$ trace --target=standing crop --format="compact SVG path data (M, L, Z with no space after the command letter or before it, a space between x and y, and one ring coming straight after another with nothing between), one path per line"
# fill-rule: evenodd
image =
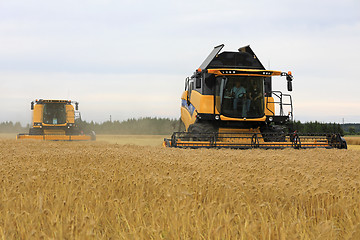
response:
M309 150L205 150L170 149L159 147L150 147L89 142L71 143L65 142L12 141L0 139L0 238L7 239L45 238L66 239L259 239L340 239L348 238L360 239L360 151L352 150L321 149Z

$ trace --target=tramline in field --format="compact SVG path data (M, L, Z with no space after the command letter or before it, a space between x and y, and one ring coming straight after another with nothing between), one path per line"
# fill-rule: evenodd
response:
M224 45L220 45L215 48L191 77L186 78L184 91L181 98L181 120L186 132L174 132L170 139L164 139L163 145L167 147L215 148L239 148L243 149L250 148L319 148L347 148L346 142L339 133L325 134L301 134L290 127L293 119L293 108L291 95L272 90L272 76L286 76L288 91L292 91L292 85L293 77L291 72L283 72L266 69L249 46L242 47L236 52L225 51L220 53Z

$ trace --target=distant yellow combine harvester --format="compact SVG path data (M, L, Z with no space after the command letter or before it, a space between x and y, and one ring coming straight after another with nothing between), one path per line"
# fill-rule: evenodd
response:
M75 122L75 110L77 111L78 109L78 103L70 100L45 100L42 99L31 102L31 110L33 110L33 114L32 125L29 130L29 134L18 134L16 139L31 139L48 140L79 141L96 140L96 136L94 132L92 132L89 134L84 134L83 130L80 129ZM75 109L74 109L73 103L75 105Z

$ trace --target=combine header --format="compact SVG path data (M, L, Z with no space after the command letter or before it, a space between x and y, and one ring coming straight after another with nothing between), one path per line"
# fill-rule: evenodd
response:
M31 110L33 110L33 114L32 125L29 131L29 134L18 134L16 139L28 139L51 140L77 141L96 140L96 136L94 132L92 132L89 134L84 134L82 130L79 128L75 122L75 113L78 109L78 102L73 102L69 100L45 100L42 99L31 102ZM75 105L75 111L74 109L73 103Z
M246 149L253 148L274 149L293 148L297 149L304 148L347 148L345 140L338 134L308 135L304 135L292 134L288 135L284 134L256 133L232 133L220 134L215 132L213 133L203 133L205 134L186 132L175 132L170 139L164 139L164 146L168 147L189 148L227 148Z
M191 77L186 78L184 91L181 98L181 120L187 132L174 132L170 139L164 139L163 145L167 147L194 148L236 148L240 149L257 148L273 149L292 148L298 149L303 148L347 148L346 142L339 133L327 134L299 134L291 128L291 124L293 116L292 95L272 90L272 76L286 76L288 91L292 91L292 83L293 77L291 72L286 72L266 70L255 54L249 46L242 47L236 52L220 52L224 45L220 45L215 48Z

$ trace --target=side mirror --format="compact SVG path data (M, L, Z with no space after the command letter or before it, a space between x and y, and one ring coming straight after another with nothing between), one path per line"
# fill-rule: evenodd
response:
M187 101L187 105L190 105L190 99L192 90L193 90L191 86L191 85L190 81L188 86L187 93L187 98L186 96Z
M75 104L75 110L78 111L78 107L79 103L77 101Z
M189 80L188 76L185 80L185 90L186 92L189 88Z
M34 110L34 102L32 100L31 105L31 110Z
M287 83L287 87L288 91L292 91L292 81L288 81Z
M292 77L289 75L288 74L286 78L287 80L287 89L288 91L292 91Z

